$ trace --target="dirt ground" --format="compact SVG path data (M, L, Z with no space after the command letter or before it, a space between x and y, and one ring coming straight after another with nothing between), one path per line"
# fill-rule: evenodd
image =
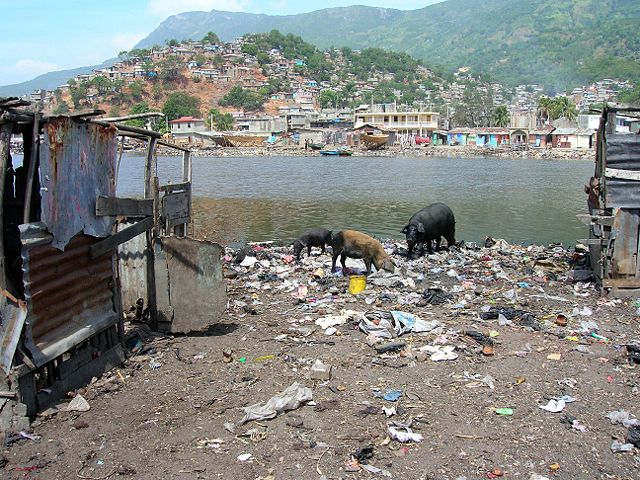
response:
M61 411L37 418L32 427L36 440L23 439L2 450L6 462L1 478L66 479L134 478L139 479L351 479L375 477L409 479L511 478L516 479L640 479L640 450L613 454L612 441L626 442L627 428L606 418L607 413L622 409L640 415L638 366L630 360L625 346L640 340L636 301L601 298L591 283L571 281L584 256L561 248L519 247L500 242L491 248L460 248L407 261L402 243L385 243L399 269L397 277L369 277L366 291L355 295L348 293L349 278L330 275L330 256L315 251L299 263L290 260L288 248L259 247L243 263L259 262L247 268L235 264L231 254L226 259L228 280L229 308L220 322L203 335L155 336L143 325L128 325L133 334L127 344L135 350L124 364L78 392L90 403L90 410L82 413ZM429 333L408 333L392 340L407 343L400 351L378 353L358 326L363 312L373 310L409 312L428 322L439 321L442 325ZM248 405L262 404L297 381L312 390L312 401L270 419L240 423ZM402 443L389 437L388 422L403 422L424 439ZM455 359L435 362L417 349L426 345L455 347ZM345 309L354 311L332 336L315 322L318 318L335 319ZM310 379L310 367L317 358L333 368L329 381ZM564 395L576 398L556 414L539 408ZM436 286L451 297L441 304L424 292ZM389 389L402 392L397 402L381 398ZM567 316L567 326L558 326L558 313ZM388 418L382 409L395 407L396 414ZM489 318L501 307L505 318ZM512 415L499 415L496 409L511 409ZM362 264L349 260L354 269Z

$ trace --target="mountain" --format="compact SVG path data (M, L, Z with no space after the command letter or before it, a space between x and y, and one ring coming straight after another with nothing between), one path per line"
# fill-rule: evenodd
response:
M137 48L147 48L173 38L178 40L202 38L209 31L216 32L221 39L228 41L247 33L264 32L277 29L285 33L293 33L322 48L346 46L360 48L372 46L405 52L423 60L429 66L451 69L467 66L476 74L486 74L505 84L540 83L552 90L561 90L607 77L640 80L640 3L636 0L485 0L448 0L411 11L358 6L326 9L297 15L281 16L213 11L184 13L170 17L138 44Z
M86 67L80 67L72 69L56 71L43 74L31 80L15 84L0 86L0 97L20 96L30 93L35 90L43 89L48 90L53 90L59 86L64 84L71 78L77 75L90 73L94 69L98 69L107 67L113 65L117 59L110 59L99 65L95 65Z

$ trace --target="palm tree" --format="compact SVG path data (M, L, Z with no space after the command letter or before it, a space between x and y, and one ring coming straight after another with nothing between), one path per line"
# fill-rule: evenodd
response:
M495 126L500 127L504 127L508 126L510 122L510 118L509 113L506 106L502 105L496 107L493 113L493 121Z
M538 99L537 108L538 119L541 124L548 122L551 116L551 112L553 101L549 97L543 96Z

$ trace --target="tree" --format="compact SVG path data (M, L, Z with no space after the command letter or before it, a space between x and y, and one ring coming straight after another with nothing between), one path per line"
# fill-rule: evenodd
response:
M195 55L193 60L195 61L198 67L202 66L203 65L207 62L207 57L203 54L200 53Z
M217 45L219 45L221 42L218 36L213 32L209 31L202 39L202 42L206 44Z
M231 106L248 110L259 110L263 105L265 100L264 97L256 93L246 90L239 86L235 86L218 102L222 106Z
M65 114L69 112L69 107L67 103L63 101L59 101L54 110L53 109L53 114L56 115L61 115Z
M119 117L121 114L120 107L116 105L112 105L108 113L108 116L111 117Z
M179 44L179 42L175 39L171 39L167 41L166 40L166 44L171 47L178 46Z
M320 92L319 99L320 106L323 108L327 108L336 107L340 101L340 94L333 90L325 89Z
M537 115L539 124L543 124L548 123L551 117L551 107L553 103L549 97L543 96L538 99L537 106Z
M105 77L100 75L95 77L91 82L91 84L98 92L98 94L103 95L108 92L111 88L111 81Z
M177 55L173 55L168 57L163 61L159 63L160 72L159 73L159 78L165 82L168 83L175 81L182 77L182 61Z
M138 101L142 100L144 93L144 85L141 81L137 80L129 85L129 87L130 93L133 99Z
M70 84L69 90L70 94L73 104L76 109L80 107L82 100L83 102L86 98L88 90L86 83L87 82L83 82L76 84L75 80L72 87Z
M170 94L167 99L162 109L162 111L170 121L183 116L200 116L200 101L197 97L191 96L184 92L178 91Z
M130 115L145 113L149 112L150 110L149 106L147 102L141 102L132 106L129 112ZM128 125L135 127L141 128L145 128L147 120L144 118L139 118L137 119L132 119L125 122Z
M506 106L500 105L494 109L493 116L493 122L495 126L500 127L507 127L510 122L510 118L508 110Z
M640 84L631 89L627 89L621 92L620 93L617 98L619 102L631 105L640 106Z
M214 128L218 131L227 131L232 129L233 125L233 119L230 113L221 113L218 109L212 108L209 113L205 120L207 128Z

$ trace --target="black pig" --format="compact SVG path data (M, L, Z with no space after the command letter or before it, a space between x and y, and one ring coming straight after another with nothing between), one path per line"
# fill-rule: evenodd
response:
M445 237L449 247L453 246L455 242L455 219L452 211L448 206L442 203L434 203L415 213L411 218L406 226L401 230L406 236L408 247L408 255L411 256L414 247L418 244L426 244L429 253L433 253L432 240L436 240L436 250L440 248L440 243L441 237Z
M293 253L299 261L300 259L300 254L306 246L308 254L310 256L312 247L320 247L323 253L325 253L325 245L331 245L333 235L331 231L323 228L316 228L308 231L302 234L298 239L293 242Z

